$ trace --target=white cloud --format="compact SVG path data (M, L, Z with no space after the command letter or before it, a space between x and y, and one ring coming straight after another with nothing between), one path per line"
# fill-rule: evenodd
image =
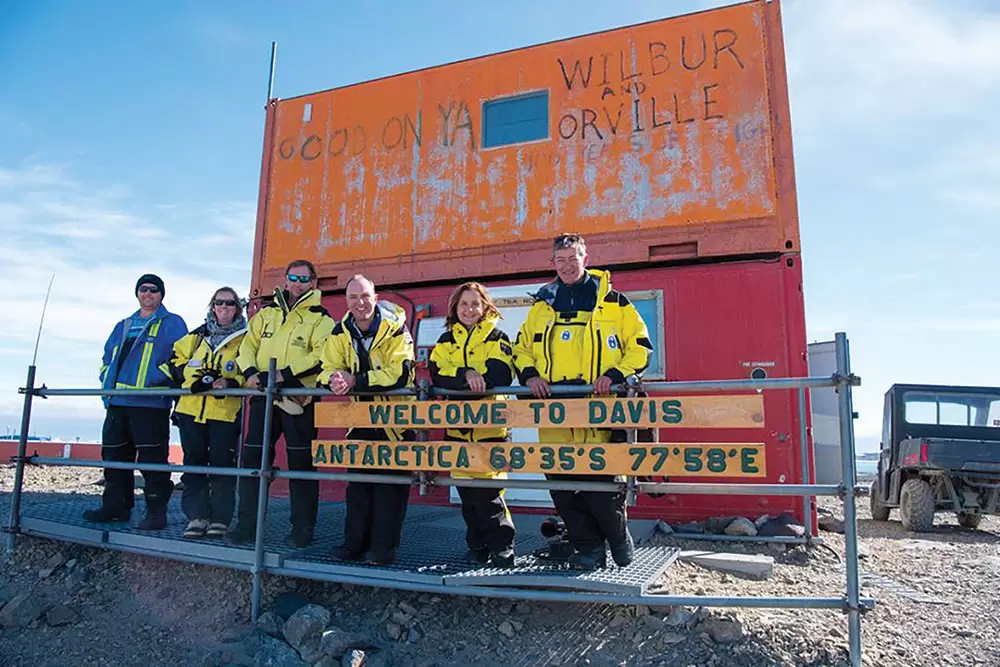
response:
M820 2L800 0L783 5L787 59L794 127L811 135L832 130L829 123L872 131L888 123L953 114L991 119L993 110L982 102L997 96L1000 85L1000 16L976 12L960 3L919 0L873 0L863 5L847 0L832 0ZM936 132L934 127L927 127L928 137Z
M17 394L32 353L45 294L52 273L55 277L39 350L38 377L50 387L94 387L104 343L115 322L137 309L133 288L137 277L147 272L158 273L166 284L165 306L184 317L191 329L202 321L208 299L215 288L228 283L245 295L249 286L254 223L254 204L241 202L215 203L205 206L179 204L170 208L149 207L147 212L130 198L127 189L115 185L92 189L74 178L67 170L54 165L38 164L16 169L0 169L0 224L5 240L0 249L0 309L5 314L0 323L0 418L9 421L20 412L21 399ZM39 401L33 420L33 430L65 437L98 435L102 409L96 397ZM59 424L85 420L92 428L85 434L59 432Z

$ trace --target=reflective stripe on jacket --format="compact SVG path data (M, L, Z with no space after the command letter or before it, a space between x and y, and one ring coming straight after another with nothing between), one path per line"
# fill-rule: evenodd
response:
M139 311L117 323L106 343L99 375L103 389L138 389L171 386L171 377L160 368L173 355L173 344L188 332L186 324L179 315L170 313L162 304L149 320L124 357L119 354L124 345L132 319L138 317ZM170 397L117 396L103 398L105 406L111 405L170 409L172 402Z

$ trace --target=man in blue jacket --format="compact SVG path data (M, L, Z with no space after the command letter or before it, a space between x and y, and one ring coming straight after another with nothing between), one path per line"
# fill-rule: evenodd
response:
M140 309L117 324L105 345L100 377L103 389L138 389L170 386L169 362L175 341L187 334L186 324L180 316L170 313L162 304L165 291L163 280L154 274L145 274L135 283ZM107 411L102 434L102 457L104 461L151 463L168 463L171 398L159 396L115 396L102 398ZM128 521L134 504L134 474L132 470L104 469L105 484L101 507L83 512L84 520L101 523ZM167 505L174 487L168 472L144 472L146 515L139 527L145 530L162 530L166 524Z

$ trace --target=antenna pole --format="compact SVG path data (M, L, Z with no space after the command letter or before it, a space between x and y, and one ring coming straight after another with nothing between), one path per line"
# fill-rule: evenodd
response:
M37 357L44 320L51 291L52 285L54 281L54 273L50 279L50 281L43 304L43 308L40 320L33 356L31 367L36 366Z
M266 104L269 104L273 97L273 92L275 75L276 59L276 49L277 51L276 41L272 41L269 74L269 78Z

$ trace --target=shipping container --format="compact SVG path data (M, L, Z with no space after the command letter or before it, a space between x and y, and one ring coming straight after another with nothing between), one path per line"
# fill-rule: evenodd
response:
M799 252L799 239L779 4L762 0L525 48L274 102L268 106L252 294L267 293L279 281L286 262L305 255L321 266L321 288L341 289L349 276L360 270L382 285L518 274L549 269L549 238L566 229L582 233L607 265Z
M483 279L503 307L503 326L513 338L531 303L529 292L553 278L550 239L564 230L585 234L591 266L611 269L613 285L634 300L654 337L654 356L646 380L698 380L808 375L797 211L779 2L756 1L496 54L270 103L267 109L251 295L266 296L282 281L285 264L302 257L316 262L325 306L338 317L344 313L343 285L360 271L377 282L380 295L407 310L422 361L442 330L448 295L460 281ZM662 430L660 436L673 442L762 442L765 454L767 483L803 483L803 451L812 470L811 447L801 447L797 391L766 392L764 429ZM788 497L640 495L631 516L683 520L719 515L803 514L802 499ZM552 511L547 491L509 490L509 503L524 511ZM452 490L437 487L413 501L442 504L458 502ZM342 499L344 485L324 483L324 498ZM515 429L515 442L537 442L537 430ZM343 431L323 429L321 439L343 438Z

